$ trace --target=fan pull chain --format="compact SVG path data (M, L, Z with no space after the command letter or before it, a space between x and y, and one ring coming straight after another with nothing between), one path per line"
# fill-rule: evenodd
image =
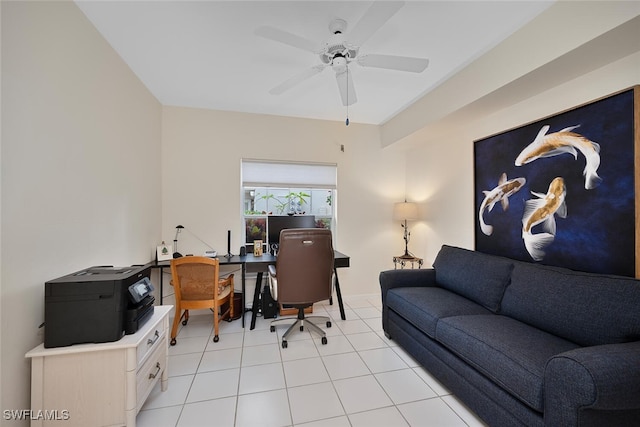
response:
M346 70L347 76L347 80L346 84L347 90L346 99L347 97L346 114L346 118L345 125L348 126L349 124L349 97L348 99L349 89L348 85L349 79L349 74L348 76L349 70L347 65Z

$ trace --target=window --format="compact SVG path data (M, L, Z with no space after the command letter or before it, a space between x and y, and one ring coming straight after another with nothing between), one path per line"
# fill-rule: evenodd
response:
M255 240L261 240L269 246L268 238L269 216L276 215L313 215L317 227L335 230L336 171L336 164L299 163L250 160L242 159L242 199L245 239L245 243L251 243Z

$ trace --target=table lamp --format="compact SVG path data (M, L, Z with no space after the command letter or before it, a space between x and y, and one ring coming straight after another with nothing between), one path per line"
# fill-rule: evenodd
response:
M182 225L178 225L177 227L176 225L176 232L174 240L174 248L175 252L173 254L173 259L182 257L182 254L179 253L177 248L178 236L180 233L184 228Z
M404 230L405 251L404 254L398 257L400 259L411 259L415 257L408 251L408 243L410 239L410 233L407 225L407 221L412 220L418 220L418 209L415 203L408 202L405 200L404 202L396 203L394 204L393 219L402 221L401 227L402 226Z

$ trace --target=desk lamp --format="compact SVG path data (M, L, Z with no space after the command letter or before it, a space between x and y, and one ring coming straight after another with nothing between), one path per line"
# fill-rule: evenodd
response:
M176 226L176 232L174 240L174 247L175 251L173 254L173 259L182 257L182 254L179 253L177 244L179 232L180 233L184 227L181 225L177 225L179 226Z
M404 231L405 250L404 254L396 258L403 259L413 259L415 256L408 251L408 243L410 239L410 233L408 229L407 222L409 220L418 220L418 211L416 203L407 202L406 199L404 202L396 203L395 202L393 216L395 220L399 220L403 222L401 225L403 227Z

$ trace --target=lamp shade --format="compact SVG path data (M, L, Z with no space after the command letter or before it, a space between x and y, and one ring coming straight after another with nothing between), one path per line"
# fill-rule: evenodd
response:
M406 202L395 203L394 207L393 216L394 219L403 221L406 220L418 220L418 206L414 203L408 202L404 201Z

